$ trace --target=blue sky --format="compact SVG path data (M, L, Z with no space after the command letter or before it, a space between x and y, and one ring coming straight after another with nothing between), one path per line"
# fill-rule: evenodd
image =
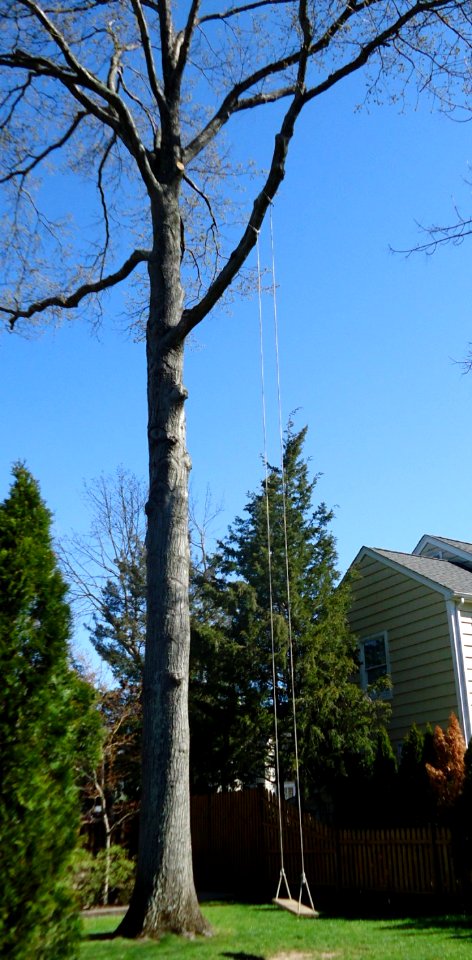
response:
M472 336L472 242L440 249L433 257L395 255L389 249L411 247L422 238L415 223L452 222L455 202L466 214L471 207L469 185L470 127L433 112L426 101L404 111L387 105L355 111L363 86L358 78L308 108L292 145L285 181L273 209L284 420L297 407L296 425L309 427L306 450L314 470L323 474L318 486L319 498L336 507L335 533L343 571L363 544L409 551L425 532L472 541L470 494L472 375L464 376L460 365ZM5 333L0 339L2 427L0 453L0 495L6 495L13 460L25 459L55 517L56 534L88 530L89 517L81 496L83 483L122 464L142 478L147 475L144 347L122 334L114 320L121 306L119 292L106 301L103 328L96 336L85 322L67 318L61 327L29 340ZM217 309L195 332L186 360L188 435L194 496L202 501L207 485L224 507L213 530L221 536L261 477L262 444L258 310L256 297L237 301L227 310ZM276 396L272 388L272 345L267 335L268 410L271 460L277 458ZM246 118L244 138L249 151L262 130L255 115ZM265 228L261 237L261 260L270 263L269 231ZM264 298L265 324L272 324L270 296Z

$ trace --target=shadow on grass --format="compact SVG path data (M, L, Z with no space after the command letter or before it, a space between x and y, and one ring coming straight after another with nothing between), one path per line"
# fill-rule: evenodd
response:
M262 956L251 954L244 952L226 952L221 955L228 958L232 958L232 960L265 960Z
M83 937L84 942L93 941L108 941L116 939L116 931L111 931L107 932L103 932L95 933L88 934Z
M457 915L439 916L411 918L395 925L396 929L415 932L434 932L436 929L438 933L450 932L451 938L465 940L472 939L472 916L468 915L459 916Z

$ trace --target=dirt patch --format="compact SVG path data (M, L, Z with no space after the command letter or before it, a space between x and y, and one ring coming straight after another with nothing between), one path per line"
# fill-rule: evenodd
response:
M280 952L269 959L272 960L334 960L341 955L336 952L318 952L318 951L306 953L306 952L291 951L289 952Z

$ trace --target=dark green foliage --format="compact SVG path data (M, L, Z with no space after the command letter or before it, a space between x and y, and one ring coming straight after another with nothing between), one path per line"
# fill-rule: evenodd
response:
M72 863L72 880L75 897L81 908L85 909L103 904L103 895L104 877L106 868L107 850L101 850L95 857L89 852L82 848L78 848L75 852ZM108 851L109 863L109 885L108 902L115 905L128 903L133 889L136 869L135 863L128 857L124 849L117 845L112 845Z
M204 792L209 789L230 788L238 782L248 786L264 776L262 759L265 755L272 728L270 715L264 704L261 677L257 674L252 641L256 630L257 604L255 593L249 585L241 582L229 582L214 576L202 586L198 609L195 602L192 623L192 637L189 704L191 741L191 782L193 792Z
M423 775L425 734L416 724L413 724L403 741L398 772L399 772L399 777L407 790L414 792L418 778Z
M397 763L394 751L388 734L385 728L381 728L377 733L376 744L376 748L372 771L374 778L387 789L392 786L395 781L397 770Z
M132 545L128 544L128 552L115 559L116 575L114 579L109 578L100 592L100 608L93 618L94 625L90 632L90 639L98 654L110 667L116 681L122 685L141 686L146 624L146 567L144 543L135 537Z
M300 743L301 778L306 795L332 784L333 780L345 774L347 756L372 752L371 736L386 705L369 700L355 682L357 671L357 644L347 628L348 583L338 586L335 540L329 528L334 514L323 504L314 510L312 501L318 477L312 479L303 452L306 428L296 434L290 422L284 444L285 492L280 469L269 467L268 483L271 547L273 628L275 655L276 691L280 733L281 779L292 779L295 775L286 559L283 501L285 494L287 546L295 695ZM193 718L197 709L199 721L192 734L193 763L211 752L208 763L212 763L215 746L220 758L215 770L208 772L208 785L216 784L223 768L231 773L224 782L245 781L264 776L264 768L270 758L266 749L273 730L273 693L266 501L264 483L259 491L250 496L243 518L238 518L201 577L195 591L191 688Z
M414 723L403 741L398 772L398 786L399 814L404 822L409 824L424 823L430 822L434 815L434 806L432 793L426 770L426 762L430 762L432 730L423 731Z
M70 858L78 839L79 818L76 776L81 763L98 758L98 727L91 688L71 669L68 658L68 639L70 635L70 611L65 599L66 590L52 547L50 531L51 518L40 497L38 487L24 466L17 464L9 497L0 506L0 663L3 697L0 730L0 764L3 779L0 806L0 837L2 892L0 900L0 955L16 960L62 960L75 955L77 938L76 908L70 892L68 872Z
M335 795L335 811L337 821L342 824L367 827L393 825L399 821L398 794L398 777L396 756L386 729L381 725L378 730L372 730L372 752L365 751L363 755L354 756L349 759L346 780L337 781Z
M381 728L377 734L375 755L371 771L371 781L368 802L365 808L370 810L370 824L387 824L395 822L398 815L398 803L397 792L398 788L397 767L397 760L389 737L385 728Z

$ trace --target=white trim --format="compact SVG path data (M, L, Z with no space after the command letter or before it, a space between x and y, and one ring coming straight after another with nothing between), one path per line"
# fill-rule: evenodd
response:
M472 735L470 708L468 697L464 652L462 638L460 612L456 603L452 600L447 600L446 605L448 620L457 697L459 709L459 719L467 745Z

